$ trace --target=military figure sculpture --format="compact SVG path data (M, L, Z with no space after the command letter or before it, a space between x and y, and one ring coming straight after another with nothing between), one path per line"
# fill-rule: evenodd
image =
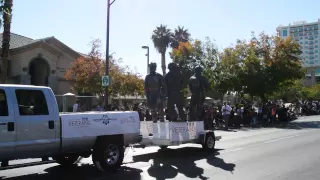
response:
M195 70L195 75L190 78L189 83L189 89L192 95L191 94L190 110L190 114L189 121L200 120L203 110L203 105L205 98L205 90L209 87L209 83L207 79L202 74L202 68L200 67L196 67Z
M185 121L186 120L184 115L183 106L184 99L183 94L183 77L176 64L171 62L168 66L169 72L166 74L165 79L165 83L167 90L166 89L168 99L167 100L168 116L170 117L166 118L172 121L178 120L176 115L175 107L175 104L179 112L179 119L183 121Z
M164 104L165 94L165 86L164 77L160 74L155 72L157 67L156 63L150 63L149 67L150 69L150 74L147 75L145 79L145 92L147 99L147 105L148 107L151 111L153 122L157 122L158 118L162 122L164 121L163 102Z

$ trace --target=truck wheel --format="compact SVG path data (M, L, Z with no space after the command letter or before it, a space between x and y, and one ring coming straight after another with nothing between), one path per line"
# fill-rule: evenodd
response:
M77 155L68 155L64 156L59 156L52 159L56 160L57 163L63 166L71 166L77 163L79 158L79 156Z
M202 147L206 150L214 150L215 146L215 136L213 132L211 133L207 133L206 136L204 144L202 144Z
M123 145L120 144L115 142L111 142L101 141L101 143L97 144L95 148L93 150L92 159L94 164L100 171L107 172L113 172L119 169L123 161L124 157L124 150L125 152Z

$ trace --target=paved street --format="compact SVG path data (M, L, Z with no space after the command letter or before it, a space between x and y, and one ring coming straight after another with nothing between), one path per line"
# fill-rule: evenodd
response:
M141 180L154 179L160 180L169 179L210 179L221 180L225 179L246 180L275 180L279 179L283 180L287 179L294 180L318 180L320 176L320 117L314 116L310 117L303 117L291 123L287 126L281 126L276 128L248 129L237 130L228 132L220 131L215 132L218 135L222 135L222 141L216 143L217 152L213 153L203 152L199 145L186 145L178 147L173 147L168 150L158 152L158 148L152 147L141 149L128 149L125 161L126 162L118 173L107 175L98 172L92 164L90 159L83 159L78 167L70 169L62 169L56 163L4 170L0 171L0 179L19 180L31 180L76 179L87 180L110 179L128 180L143 179Z

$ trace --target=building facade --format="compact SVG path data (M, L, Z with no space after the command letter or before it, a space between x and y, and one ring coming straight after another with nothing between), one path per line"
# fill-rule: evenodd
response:
M13 84L35 85L51 87L55 94L64 94L72 91L70 82L66 81L65 76L66 69L70 67L71 63L82 55L75 51L64 44L58 40L54 37L50 37L41 39L33 39L16 34L12 33L11 35L9 55L8 62L8 83ZM0 43L2 43L2 34L0 34Z
M278 26L277 31L278 36L282 38L286 38L290 36L294 38L302 47L302 53L300 57L303 65L307 70L305 85L310 85L314 84L318 81L320 81L320 38L319 30L320 26L320 19L317 20L319 21L308 23L305 21L296 22L287 26Z

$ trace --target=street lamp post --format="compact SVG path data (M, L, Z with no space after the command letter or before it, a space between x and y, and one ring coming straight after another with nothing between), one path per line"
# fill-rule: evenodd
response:
M149 46L142 46L143 49L147 49L147 55L146 53L147 59L147 74L151 73L150 72L149 63L149 55L150 57L149 52Z
M109 35L110 27L109 29L110 19L110 9L111 5L116 1L114 0L111 3L110 0L107 0L107 17L106 38L106 63L105 74L106 76L109 75ZM105 110L107 110L108 104L108 85L105 89Z

